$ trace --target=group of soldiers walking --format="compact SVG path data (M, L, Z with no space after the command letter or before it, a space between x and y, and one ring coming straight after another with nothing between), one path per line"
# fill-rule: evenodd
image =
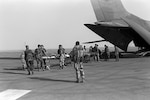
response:
M101 50L99 49L97 44L96 43L94 47L90 46L89 50L90 56L94 58L95 61L99 61L101 57Z
M46 50L43 45L37 45L39 46L35 49L34 53L32 50L30 50L28 45L26 45L26 50L23 52L24 54L25 55L21 57L25 59L24 60L22 59L23 68L25 69L25 62L26 64L26 68L28 72L28 75L34 74L34 60L36 60L37 64L38 72L40 69L44 71L44 69L45 71L47 67L46 64L46 59L43 59L43 56L46 56ZM86 49L85 45L83 48L79 41L76 41L75 45L72 50L70 54L70 58L73 63L76 74L76 81L77 83L81 83L84 82L85 76L83 68L83 62L85 59L85 55ZM59 57L59 63L60 67L58 68L63 69L65 66L65 50L62 45L59 45L57 53L58 53ZM89 53L93 54L94 60L99 61L101 57L101 53L100 49L99 49L97 44L95 44L95 47L89 49ZM105 45L105 48L104 50L105 58L103 59L108 60L110 56L108 46ZM115 45L115 49L116 61L119 61L119 52L117 47Z
M38 48L35 49L35 59L37 62L38 72L41 68L43 71L46 69L46 59L42 59L43 56L46 56L46 50L43 45L38 45Z
M90 56L89 58L92 58L95 60L93 61L100 61L100 59L104 59L104 61L109 61L111 55L109 49L107 45L104 45L104 50L102 51L99 49L97 44L96 43L94 47L90 46L89 50ZM116 61L119 61L119 51L117 47L115 45L114 48L114 55L113 55L116 59ZM92 59L88 59L90 60Z
M46 50L43 45L37 45L39 46L35 49L34 53L31 49L30 50L28 45L26 45L26 49L23 53L21 57L21 58L23 69L25 69L25 66L28 72L28 75L34 74L34 60L36 60L37 64L37 66L38 70L42 69L44 71L46 68L46 63L45 59L41 58L44 56L46 56ZM78 40L75 44L75 45L72 50L72 52L70 56L71 56L71 60L74 64L74 66L76 74L76 82L79 83L83 82L85 77L84 78L83 62L83 47L81 46L79 41ZM59 45L58 51L57 52L59 56L59 61L60 67L62 70L65 66L65 49L61 46L63 45Z
M31 49L30 50L28 45L27 45L26 44L26 49L25 50L21 56L21 58L23 69L25 69L25 66L28 72L28 75L34 74L33 69L34 71L34 60L36 60L37 64L38 72L41 68L43 71L46 69L46 59L42 59L43 56L46 56L46 50L43 45L37 45L39 46L35 49L34 53Z

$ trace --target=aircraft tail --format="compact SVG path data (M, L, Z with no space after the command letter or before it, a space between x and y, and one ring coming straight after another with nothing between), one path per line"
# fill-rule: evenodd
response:
M110 21L116 19L121 19L119 18L124 17L128 15L129 14L125 9L122 4L121 0L91 0L92 5L97 19L99 21Z

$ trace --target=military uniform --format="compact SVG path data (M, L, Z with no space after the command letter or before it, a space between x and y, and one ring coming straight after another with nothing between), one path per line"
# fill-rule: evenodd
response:
M42 50L41 48L37 48L36 50L35 48L35 56L37 63L38 70L42 69L43 70L44 70L43 66L43 62L42 55L43 55Z
M115 53L116 61L119 61L119 51L117 47L115 45Z
M46 49L45 48L41 48L42 52L42 57L46 56ZM42 59L43 61L44 69L46 69L46 59Z
M20 55L22 66L23 70L25 70L27 66L26 67L25 55L23 51L21 55Z
M29 72L32 72L33 75L34 63L34 52L33 54L32 50L25 50L24 54L25 52L25 60L27 65L27 69L29 76L31 73Z
M110 55L109 51L108 46L105 46L104 54L105 58L105 61L108 61L110 57Z
M84 78L85 78L84 74L83 65L83 49L81 45L77 45L73 48L72 53L72 57L71 55L72 59L73 63L74 61L74 67L76 71L76 75L77 83L82 82L83 82ZM81 82L80 80L81 78Z
M99 50L97 46L97 45L93 48L94 56L94 60L100 61L99 60Z
M60 68L64 69L63 68L65 65L65 61L64 63L65 59L65 49L63 48L59 48L58 50L59 58Z

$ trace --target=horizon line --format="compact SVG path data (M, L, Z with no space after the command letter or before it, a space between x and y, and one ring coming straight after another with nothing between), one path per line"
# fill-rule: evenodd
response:
M18 51L22 51L26 49L14 49L12 50L0 50L0 52L5 52ZM59 49L57 48L49 48L47 49L45 50L55 49ZM139 47L131 46L127 46L129 47L133 47L137 48ZM98 47L101 48L105 48L102 46ZM71 48L64 48L67 49L73 49ZM114 46L110 46L108 47L112 47ZM36 49L32 49L30 50L34 50ZM88 48L89 48L89 47L88 46Z

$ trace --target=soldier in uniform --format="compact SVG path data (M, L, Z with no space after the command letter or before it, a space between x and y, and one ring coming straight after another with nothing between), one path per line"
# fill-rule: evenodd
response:
M115 46L114 45L115 51L116 62L117 61L119 61L119 51L117 47Z
M60 68L63 69L65 66L65 49L61 46L63 45L59 45L58 53L59 57Z
M34 74L33 70L34 68L34 52L33 54L32 50L30 50L28 45L26 45L26 50L24 51L25 55L25 59L27 66L28 75L32 74L30 73Z
M25 55L24 53L26 52L23 51L20 56L22 65L22 69L25 70L27 66L26 67Z
M108 61L110 57L109 49L107 45L105 45L105 50L104 51L105 57L105 61Z
M44 72L43 63L42 55L42 51L41 44L40 46L39 44L37 49L35 49L35 58L37 62L37 64L38 72L41 68Z
M46 56L46 50L43 45L41 45L42 53L42 57ZM42 59L43 61L45 71L46 69L46 59Z
M94 52L94 60L100 61L99 60L99 52L98 45L96 43L93 50Z
M83 63L83 50L82 45L80 45L79 41L77 41L73 49L72 50L72 56L70 57L73 57L72 60L74 63L74 67L76 71L76 77L77 81L75 82L79 83L84 81L85 75L84 77Z
M90 55L89 59L91 62L91 57L93 57L93 47L91 46L90 45L89 50Z

